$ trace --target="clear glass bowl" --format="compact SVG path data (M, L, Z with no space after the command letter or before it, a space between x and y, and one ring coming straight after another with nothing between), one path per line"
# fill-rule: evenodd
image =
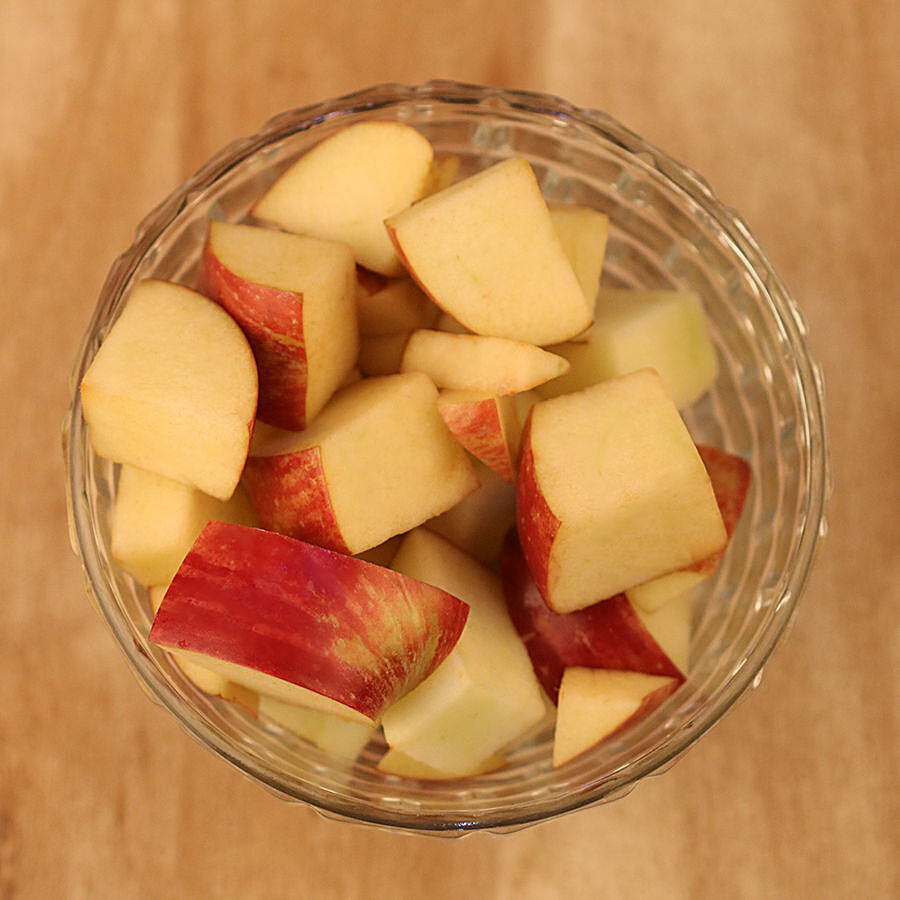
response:
M138 227L134 243L112 266L80 350L71 380L72 402L64 427L71 541L84 566L88 590L148 695L168 709L189 733L228 762L286 800L305 802L330 817L417 832L459 834L478 829L508 831L624 795L643 777L663 771L760 680L763 666L784 634L806 582L818 540L825 532L824 510L829 481L821 370L810 357L804 318L739 216L719 202L701 178L603 113L579 108L552 96L440 81L417 86L383 85L276 116L255 136L230 144L151 212ZM110 515L116 489L117 467L93 454L87 438L77 386L133 286L146 276L193 284L208 217L242 220L254 199L304 150L346 124L373 119L399 119L420 129L440 153L460 154L465 175L511 155L529 160L548 200L583 202L609 214L611 226L603 279L604 285L693 289L703 299L722 368L714 390L684 416L695 439L739 454L751 462L754 478L742 519L724 559L698 604L688 680L669 701L634 727L555 771L550 765L551 729L515 751L503 771L455 781L429 782L381 774L374 766L385 746L374 740L355 763L339 760L234 705L203 695L147 637L151 616L147 595L114 561L110 552Z

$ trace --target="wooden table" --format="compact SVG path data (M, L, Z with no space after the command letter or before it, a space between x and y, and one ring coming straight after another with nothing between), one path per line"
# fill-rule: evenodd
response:
M399 898L460 896L502 898L885 898L898 895L898 609L900 576L897 367L900 174L900 6L889 0L827 5L799 0L641 0L617 4L594 0L343 2L160 0L148 2L4 0L0 8L0 164L3 345L0 638L0 898ZM476 836L458 841L411 838L323 821L313 812L278 802L189 740L166 714L147 701L84 595L82 576L67 543L59 428L68 397L67 373L108 265L128 243L138 218L214 151L280 110L383 81L419 82L435 76L553 92L582 105L603 108L705 175L724 201L740 209L809 317L812 346L826 371L835 490L828 513L831 529L789 638L767 668L761 687L668 773L619 802L506 837Z

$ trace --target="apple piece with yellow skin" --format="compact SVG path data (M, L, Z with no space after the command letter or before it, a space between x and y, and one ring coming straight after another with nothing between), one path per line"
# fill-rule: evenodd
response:
M554 611L564 613L583 608L645 581L701 560L725 546L727 536L708 475L692 439L658 375L651 370L641 370L575 393L544 401L533 407L523 434L517 489L518 528L522 549L541 594Z
M472 391L445 390L440 392L437 403L438 410L450 431L465 449L508 482L513 484L517 467L521 428L512 397Z
M393 571L275 533L227 523L211 522L201 533L166 592L148 635L151 641L260 694L290 703L336 714L342 718L373 724L386 709L423 681L451 652L464 628L469 609L464 602L444 591Z
M349 244L359 265L392 277L401 273L402 267L384 227L384 220L408 207L423 195L428 185L433 157L433 148L423 135L405 123L390 121L372 121L352 124L335 132L307 151L281 175L252 208L253 217L290 231Z
M358 554L416 526L446 510L477 488L478 482L466 452L451 435L436 409L437 391L428 377L420 373L409 373L362 380L338 393L305 432L286 432L273 429L258 433L245 469L244 482L262 527L348 554Z
M247 455L257 407L258 381L256 364L248 341L235 321L219 305L191 289L169 282L145 279L134 288L119 318L114 322L82 380L80 389L83 411L94 452L114 462L129 464L192 486L216 498L227 501L237 485Z
M384 222L405 267L437 304L472 332L543 345L558 343L584 331L591 323L592 313L560 241L530 165L524 159L507 159L453 184L389 218Z
M553 768L559 767L621 731L655 709L674 692L678 685L677 679L629 671L574 667L566 669L560 690L553 750Z
M509 339L471 334L455 334L437 330L419 329L411 333L404 350L401 371L418 371L426 373L439 388L485 392L501 395L513 394L525 391L556 377L566 371L568 365L565 360L534 345Z
M204 526L211 520L228 521L252 526L257 524L255 514L244 489L239 485L228 502L211 497L194 488L148 471L124 464L121 468L112 520L110 545L113 556L137 581L145 586L168 584Z
M436 670L415 689L384 711L381 721L388 744L416 760L448 774L463 775L476 771L481 762L525 733L545 716L544 701L526 652L517 635L506 610L499 579L450 542L422 527L407 534L393 562L394 568L413 578L426 580L469 604L469 620L453 651Z
M348 245L258 227L212 221L203 253L203 281L205 293L223 306L241 327L252 346L259 374L258 419L282 428L300 430L309 424L355 365L358 349L356 318L356 268Z

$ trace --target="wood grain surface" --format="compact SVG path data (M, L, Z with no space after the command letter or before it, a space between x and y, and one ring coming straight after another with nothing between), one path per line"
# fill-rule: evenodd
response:
M0 530L0 897L7 898L505 898L883 898L898 897L898 610L900 575L900 408L898 404L900 209L900 6L893 0L823 3L818 0L650 0L336 1L237 0L1 0L0 10L0 261L2 265ZM144 213L228 140L251 133L276 112L382 81L420 82L433 76L546 91L605 110L704 175L725 202L740 210L809 318L813 351L825 367L835 492L829 508L830 530L789 638L769 664L760 687L665 776L648 780L622 801L511 835L446 840L405 837L321 820L314 812L277 801L190 740L165 713L146 699L85 596L81 573L67 541L59 428L69 396L68 373L106 271Z

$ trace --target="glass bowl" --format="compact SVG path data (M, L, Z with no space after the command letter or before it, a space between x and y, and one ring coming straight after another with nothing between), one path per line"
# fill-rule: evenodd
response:
M72 402L64 427L71 541L84 566L88 590L146 692L170 711L192 736L241 771L286 800L307 803L329 817L422 833L459 834L475 830L507 831L620 797L646 776L663 771L709 729L760 679L764 664L785 633L810 572L816 546L825 529L824 510L829 481L821 370L810 357L804 318L741 219L718 200L699 177L603 113L579 108L552 96L438 81L418 86L383 85L276 116L257 134L227 146L142 220L133 243L112 265L81 347L71 380ZM703 585L693 633L688 680L666 703L627 731L556 770L551 767L551 727L511 753L506 769L443 783L381 774L375 766L385 745L375 738L355 762L341 761L233 704L202 694L147 637L152 618L147 595L114 561L110 552L110 515L116 491L117 467L94 454L88 441L77 386L135 283L149 276L193 285L208 217L241 221L256 197L304 150L346 124L374 119L407 121L428 137L439 154L459 154L465 175L511 155L530 161L547 200L585 203L610 215L610 232L603 275L604 285L690 289L702 298L721 364L714 389L684 415L695 439L741 455L752 465L753 481L741 522L715 575Z

